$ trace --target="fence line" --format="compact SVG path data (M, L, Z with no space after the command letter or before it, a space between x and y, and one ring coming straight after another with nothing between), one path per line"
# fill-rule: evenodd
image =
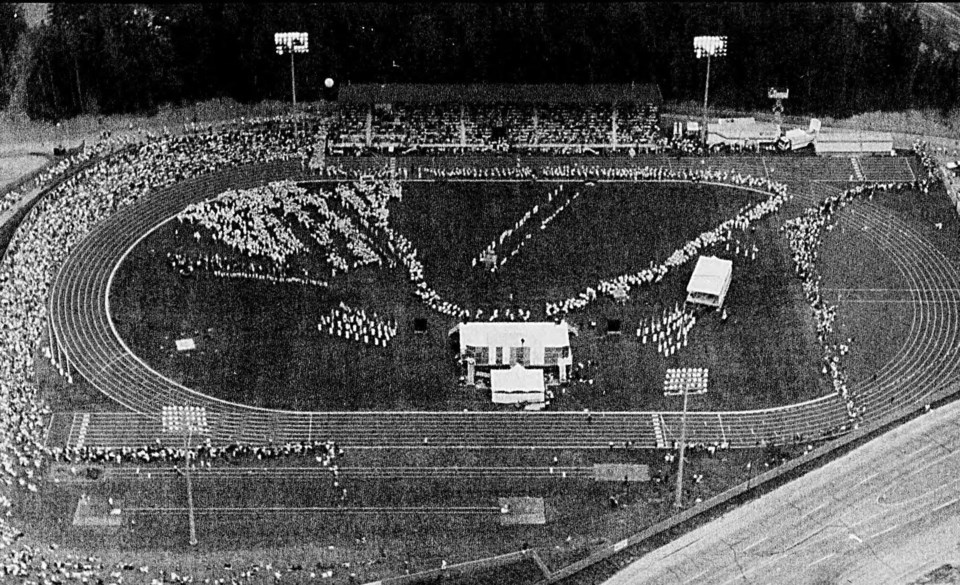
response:
M532 560L537 564L544 576L548 576L548 570L535 551L525 550L452 565L445 568L424 571L413 574L387 578L369 583L366 585L410 585L436 579L446 579L458 576L465 576L480 571L512 564L528 559Z

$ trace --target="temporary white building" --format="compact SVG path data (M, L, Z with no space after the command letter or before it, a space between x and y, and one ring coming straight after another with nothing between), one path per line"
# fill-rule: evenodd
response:
M686 302L718 307L722 306L732 278L733 261L707 256L700 256L695 267L687 287L688 296Z
M780 127L773 123L759 122L753 118L730 118L711 121L708 126L707 145L711 147L721 144L728 146L738 145L742 147L751 148L768 144L775 144L780 136Z
M857 155L890 155L893 150L893 135L888 132L876 132L853 130L833 130L820 132L815 143L815 150L818 155L848 156Z
M460 356L473 358L478 368L488 366L508 366L519 363L525 367L559 368L561 379L565 379L567 370L572 363L570 347L570 327L564 322L559 324L551 322L473 322L460 324L454 331L459 331Z
M545 402L545 393L544 372L539 369L529 369L517 364L508 369L497 369L491 370L491 382L492 402L499 404L541 404Z

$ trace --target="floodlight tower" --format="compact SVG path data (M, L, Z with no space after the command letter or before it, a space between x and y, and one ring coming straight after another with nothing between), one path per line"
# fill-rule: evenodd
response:
M187 489L189 530L190 536L189 544L195 547L198 543L196 532L195 512L192 485L190 472L191 466L191 442L194 425L192 420L188 420L188 435L186 439L185 450L186 455L185 474Z
M705 146L708 137L707 126L707 109L711 59L714 57L721 57L726 56L727 50L727 36L696 36L694 39L694 45L695 55L697 59L706 57L707 61L707 65L704 98L702 129L702 139Z
M304 32L281 32L274 35L276 51L278 55L290 54L290 64L292 95L295 131L297 122L297 110L294 55L297 53L309 53L308 33Z
M692 388L687 384L683 384L679 390L668 390L664 391L664 396L683 396L683 407L681 421L681 427L679 445L677 479L675 499L674 507L678 508L682 508L682 493L685 451L687 444L686 429L688 406L688 399L691 394L704 394L708 391L705 385L699 388Z

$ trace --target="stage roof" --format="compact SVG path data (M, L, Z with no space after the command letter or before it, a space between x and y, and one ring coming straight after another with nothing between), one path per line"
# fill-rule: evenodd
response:
M621 103L660 104L663 100L657 84L592 84L586 85L564 84L381 84L359 83L341 85L337 101L348 104L377 104L384 103L432 104L447 103L484 104L574 104Z
M718 296L723 294L725 283L731 278L733 265L732 261L714 257L700 256L695 267L686 290L691 293L703 293Z
M475 322L461 324L459 330L461 347L469 346L482 347L566 347L570 346L569 337L569 330L566 323L557 324L552 322Z

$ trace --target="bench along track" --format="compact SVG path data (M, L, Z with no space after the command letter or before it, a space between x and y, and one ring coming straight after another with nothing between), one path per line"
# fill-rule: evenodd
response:
M573 412L299 412L262 409L216 399L186 387L156 372L129 350L110 321L108 296L112 277L124 257L145 235L192 203L209 199L231 188L247 188L282 179L315 180L316 176L303 173L298 163L284 162L235 168L184 181L157 192L107 218L73 249L51 285L49 299L49 334L56 353L94 387L130 411L55 415L70 418L72 427L83 424L82 440L70 434L73 443L97 446L135 446L153 442L163 431L159 414L164 406L197 406L206 409L207 427L195 434L218 444L236 441L254 443L333 439L350 448L602 448L632 440L636 447L661 447L679 436L680 412L593 412L591 417ZM853 389L862 396L868 420L909 402L918 402L954 381L960 365L957 344L958 307L952 290L960 288L960 274L947 258L905 221L880 206L863 201L844 210L844 225L858 230L883 252L909 285L913 302L902 305L913 314L910 330L901 348L877 373L876 378ZM752 447L761 442L790 443L798 434L815 439L848 426L844 404L832 394L801 403L762 410L688 413L688 436L691 442L729 442L731 447ZM786 164L784 159L769 160L711 159L711 166L729 168L786 182L800 203L808 207L840 188L808 180L817 170L816 158ZM642 165L703 169L698 160L649 158Z

